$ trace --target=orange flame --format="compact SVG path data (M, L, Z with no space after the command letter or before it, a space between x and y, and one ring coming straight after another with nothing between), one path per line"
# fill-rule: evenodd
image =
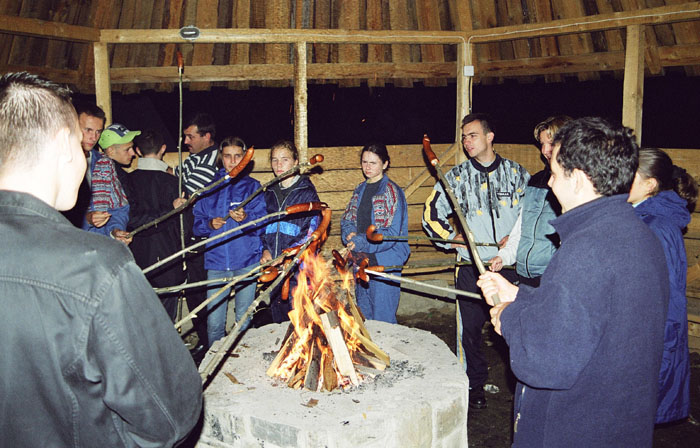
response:
M350 380L338 372L333 361L333 353L323 330L323 325L320 315L326 313L333 312L337 314L347 348L351 355L361 347L361 341L355 335L360 334L359 325L345 307L344 300L340 300L337 293L343 293L336 286L326 261L320 256L307 249L301 258L301 266L297 281L297 285L292 292L292 310L288 314L294 329L294 334L288 337L294 338L293 344L276 368L268 370L269 375L288 382L293 387L304 387L304 381L298 381L297 375L306 372L312 360L314 348L319 353L316 357L321 366L318 373L317 390L325 388L324 384L328 383L344 387L350 384ZM343 288L348 291L353 287L351 272L345 272L342 281ZM323 378L329 372L326 363L332 363L335 378Z

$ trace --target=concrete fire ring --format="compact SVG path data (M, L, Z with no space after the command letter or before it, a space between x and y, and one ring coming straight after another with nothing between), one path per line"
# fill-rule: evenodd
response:
M381 447L385 448L430 447L467 447L468 379L454 355L445 343L429 332L377 321L367 321L366 325L374 342L391 357L391 366L374 379L367 379L357 388L345 391L317 392L291 389L265 374L284 337L288 324L272 324L247 331L204 393L204 426L196 447L305 447Z

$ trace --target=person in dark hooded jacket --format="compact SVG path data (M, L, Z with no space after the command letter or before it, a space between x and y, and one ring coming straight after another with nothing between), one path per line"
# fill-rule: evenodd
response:
M304 243L317 228L319 221L319 216L317 212L297 214L280 219L276 219L268 223L262 236L263 248L261 263L265 263L279 256L284 249ZM319 201L316 189L307 176L303 175L295 175L286 178L275 184L265 192L265 200L268 214L275 213L295 204ZM299 164L298 150L292 141L282 140L275 143L270 149L270 163L275 176L279 176ZM281 298L281 289L272 294L270 308L273 321L277 323L289 320L287 314L291 309L291 298ZM290 294L296 284L295 275L290 273Z
M642 148L639 157L639 166L633 183L628 201L634 205L637 214L657 236L663 247L669 274L670 295L664 335L664 348L659 377L658 404L655 423L665 423L685 418L689 415L690 397L690 379L686 299L686 284L687 262L682 230L690 223L690 213L694 210L698 195L698 187L694 180L685 170L674 165L667 154L657 148Z

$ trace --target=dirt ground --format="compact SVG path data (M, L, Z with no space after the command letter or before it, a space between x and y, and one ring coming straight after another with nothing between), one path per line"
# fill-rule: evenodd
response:
M489 362L489 383L495 385L499 391L493 394L487 393L488 407L482 410L470 410L468 421L469 447L503 448L510 446L513 396L516 381L507 366L507 347L503 339L492 330L489 323L484 331L484 350ZM430 332L441 338L454 352L456 335L454 314L436 310L402 316L398 317L399 323L411 327L419 328ZM677 423L658 426L654 432L654 448L700 447L700 423L692 418ZM700 354L691 352L691 414L700 420Z

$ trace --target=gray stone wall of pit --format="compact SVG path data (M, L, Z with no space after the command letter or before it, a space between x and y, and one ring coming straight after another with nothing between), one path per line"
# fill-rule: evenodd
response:
M389 448L426 447L467 447L468 378L447 345L431 333L403 326L368 320L366 325L373 339L391 358L391 367L375 378L366 379L359 387L345 391L319 392L292 389L266 376L265 372L280 346L288 324L273 324L247 331L204 393L205 423L197 447L309 447L378 447ZM231 374L237 384L225 374Z

